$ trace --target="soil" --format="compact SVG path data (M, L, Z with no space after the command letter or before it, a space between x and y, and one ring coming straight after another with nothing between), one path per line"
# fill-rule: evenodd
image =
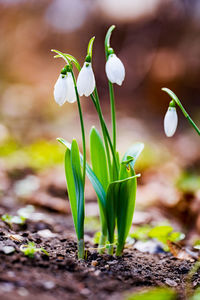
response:
M109 299L114 300L125 299L128 294L139 290L144 287L161 286L169 286L177 290L179 295L179 299L184 299L186 279L187 274L191 268L193 263L189 261L176 259L169 253L159 253L153 255L139 252L132 247L124 250L123 256L118 258L107 255L100 255L93 249L87 250L87 260L78 260L76 255L76 240L73 231L73 227L71 218L64 215L51 212L42 212L43 217L43 221L34 222L29 220L26 225L21 228L16 224L11 230L8 225L1 221L0 226L0 300L25 300L40 299L44 300L83 299ZM49 257L41 253L36 253L34 258L26 257L20 250L20 246L27 243L29 241L34 241L37 247L42 247L49 253ZM45 238L39 234L42 229L49 229L56 236ZM2 250L4 246L13 246L16 252L9 254L5 254ZM196 273L193 278L193 288L197 287L200 283L200 279ZM94 247L88 231L86 246L88 248ZM4 207L0 209L1 215L4 211Z

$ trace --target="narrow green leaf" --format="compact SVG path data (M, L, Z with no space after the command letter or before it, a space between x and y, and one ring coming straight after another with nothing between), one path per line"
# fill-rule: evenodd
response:
M125 242L129 232L132 222L135 205L136 194L137 186L137 181L135 173L133 169L124 165L121 165L120 178L122 178L122 181L120 185L119 193L117 199L117 210L116 214L117 218L118 240L117 251L116 255L120 255L123 250Z
M71 162L73 175L74 179L76 195L77 209L77 230L78 240L82 239L84 235L84 190L82 176L80 158L78 145L75 139L72 141L71 152Z
M76 195L76 191L74 179L72 167L71 162L71 152L69 148L67 148L65 155L65 170L67 185L68 194L73 218L75 229L77 235L78 237L78 233L77 216L77 206Z
M132 222L133 212L134 212L136 189L136 177L138 177L130 167L128 173L128 175L125 171L121 172L125 178L111 183L108 187L106 195L107 195L106 200L106 217L108 229L108 238L110 243L114 243L114 236L115 222L117 218L118 236L118 248L122 250ZM126 166L121 166L125 169L126 169Z
M51 49L51 51L56 53L59 55L57 56L56 54L56 57L60 57L64 59L64 60L68 65L70 62L70 61L65 55L65 54L60 51L55 49Z
M131 160L129 164L133 169L134 167L134 166L136 162L136 161L144 148L144 144L142 143L136 143L132 145L125 154L122 160L122 162L125 162L131 159L131 157L133 158L132 161Z
M106 194L106 217L108 232L108 241L112 244L114 241L114 235L116 220L116 212L117 200L120 184L116 182L113 182L109 184Z
M89 179L92 184L95 191L98 197L101 202L102 207L106 208L105 207L106 199L106 194L104 189L102 185L92 170L88 164L87 162L86 165L86 172ZM71 149L71 144L62 138L57 138L58 141L62 144L69 149ZM81 154L82 153L78 153L80 154L81 165L83 162L83 158Z
M101 138L99 133L95 127L94 126L91 130L90 135L90 151L92 167L95 174L105 190L107 189L108 183L108 169L106 155L104 145Z
M91 130L90 135L90 150L92 167L95 174L105 191L107 188L109 179L108 178L108 169L106 155L104 145L100 136L100 135L95 127L94 126ZM105 218L105 208L104 203L102 206L102 202L98 197L98 201L100 213L100 218L102 227L102 231L103 235L107 235L107 226Z
M60 57L64 59L67 64L72 63L75 65L79 72L81 69L81 67L79 63L75 57L69 54L64 53L60 51L53 49L51 51L56 53L58 54L54 56L54 58L58 58Z
M74 64L78 71L82 70L81 69L81 67L77 59L73 56L69 54L65 54L67 53L63 54Z
M176 293L177 292L172 289L168 288L159 287L157 288L153 288L146 291L142 291L132 294L131 294L124 299L126 300L174 300L178 299L178 297ZM195 298L190 298L190 300L197 300L200 298L197 298L193 297Z

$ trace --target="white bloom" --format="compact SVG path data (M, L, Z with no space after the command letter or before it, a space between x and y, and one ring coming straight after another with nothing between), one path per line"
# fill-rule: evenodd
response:
M62 105L67 101L67 90L66 75L60 74L56 83L54 87L54 98L56 102L57 103L61 106Z
M84 96L82 95L88 96L94 91L95 87L95 79L91 64L92 63L85 62L80 72L79 73L77 80L77 86L78 92L80 96Z
M111 83L115 83L119 85L121 85L125 77L125 69L123 64L119 58L114 54L110 54L106 63L105 70L106 70L106 74L108 78Z
M164 130L167 137L172 137L174 134L176 130L178 122L178 118L177 114L176 109L175 107L169 107L166 113L164 120Z
M76 100L76 95L74 83L73 78L71 72L67 72L66 82L67 90L67 97L66 97L68 102L71 103L75 102L77 99Z

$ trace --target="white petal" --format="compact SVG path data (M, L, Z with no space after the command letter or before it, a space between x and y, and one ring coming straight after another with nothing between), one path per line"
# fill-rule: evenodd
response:
M106 63L106 64L105 68L108 79L113 83L115 83L119 85L121 85L125 77L125 69L123 64L119 58L114 54L110 54Z
M54 98L56 102L57 103L61 106L62 105L66 102L67 98L67 91L66 76L61 74L60 74L58 79L54 87Z
M67 86L67 100L69 103L73 103L77 100L76 97L75 87L74 84L71 72L69 72L68 71L66 80Z
M177 114L176 109L175 107L169 107L165 116L164 121L164 130L167 137L172 137L174 134L176 130L178 122L178 118Z
M91 64L92 63L85 62L80 72L79 73L77 80L77 86L78 92L80 96L84 96L82 95L88 96L94 91L95 85L95 79Z

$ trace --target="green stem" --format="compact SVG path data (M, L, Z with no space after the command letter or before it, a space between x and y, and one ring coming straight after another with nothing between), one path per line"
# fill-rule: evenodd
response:
M175 97L175 99L173 99L177 104L186 118L196 131L200 136L200 130L195 123L191 118L187 112L184 108L182 104L178 98L178 101Z
M187 118L190 123L196 131L198 134L199 136L200 134L200 130L194 122L190 117L188 114Z
M116 118L115 107L114 92L113 85L109 80L109 91L110 97L111 111L112 125L112 129L113 145L114 150L116 153Z
M75 77L73 72L71 69L71 72L75 88L76 95L78 106L79 113L81 126L82 137L83 153L83 184L85 188L85 184L86 168L86 149L85 132L84 127L83 116L81 107L80 100L77 88Z
M84 259L85 257L84 241L85 240L81 239L77 241L79 242L77 244L78 250L78 259Z

